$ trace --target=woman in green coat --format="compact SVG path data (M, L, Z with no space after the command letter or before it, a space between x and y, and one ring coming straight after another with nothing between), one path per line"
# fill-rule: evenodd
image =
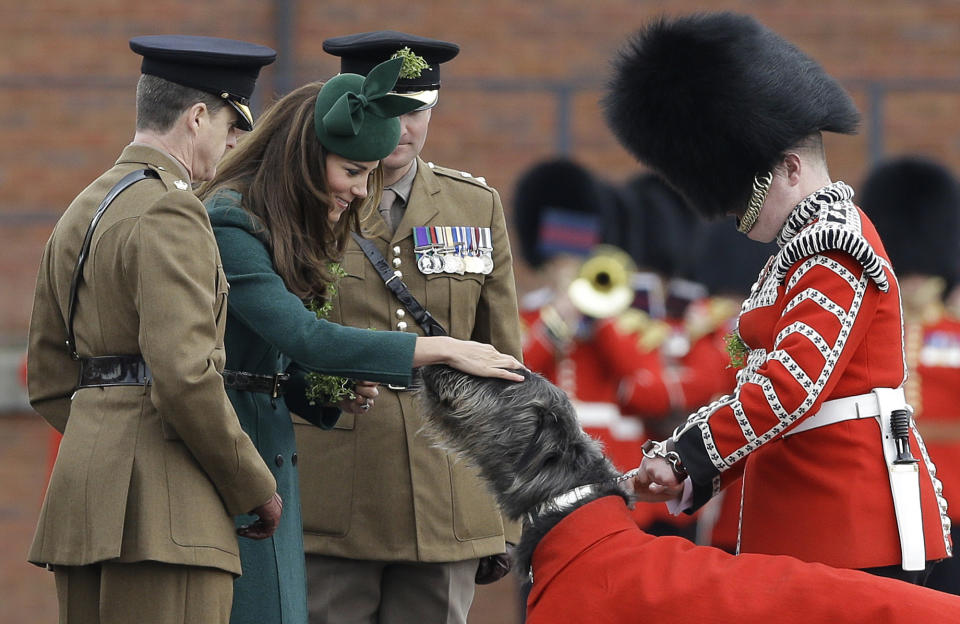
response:
M307 624L305 579L295 443L290 410L324 429L334 426L341 409L361 414L378 394L374 382L408 386L414 366L443 362L474 374L521 380L506 369L522 367L519 362L487 345L444 337L425 338L402 332L380 332L344 327L321 319L304 304L322 305L329 284L335 280L330 263L340 257L349 233L359 229L358 213L376 205L381 189L378 161L396 148L400 131L396 116L420 106L421 102L388 93L397 81L401 60L396 58L371 71L368 77L341 73L325 83L306 84L275 103L249 135L222 161L217 176L200 191L213 225L230 288L225 343L227 363L224 380L241 423L274 473L284 505L280 525L271 539L239 541L243 574L235 583L231 623ZM306 399L310 371L358 380L355 398L332 401ZM254 517L238 517L237 528L252 524ZM290 375L284 382L278 374Z

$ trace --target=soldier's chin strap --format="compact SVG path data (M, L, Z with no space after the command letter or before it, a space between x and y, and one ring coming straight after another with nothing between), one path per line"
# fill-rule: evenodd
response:
M66 326L67 332L66 344L73 360L78 360L79 356L77 352L73 324L76 308L77 290L82 276L83 268L88 257L94 231L103 215L109 206L119 194L134 183L149 178L159 179L159 174L151 169L144 169L131 172L114 185L103 199L95 212L82 244L71 282Z

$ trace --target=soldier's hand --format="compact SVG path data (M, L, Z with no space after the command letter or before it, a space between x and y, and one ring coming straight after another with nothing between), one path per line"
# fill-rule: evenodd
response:
M252 514L258 516L258 520L250 525L243 526L237 529L237 534L243 537L260 540L265 539L273 535L278 526L282 513L283 504L282 499L278 493L274 493L272 497L266 502L253 510Z
M516 548L514 544L510 542L506 542L506 549L504 553L487 556L480 559L475 577L475 584L487 584L495 582L509 573L513 566L515 559L515 552Z
M683 485L678 481L677 477L668 461L663 458L657 457L651 458L645 456L636 473L629 482L638 501L647 502L661 502L673 499L681 495L683 491Z

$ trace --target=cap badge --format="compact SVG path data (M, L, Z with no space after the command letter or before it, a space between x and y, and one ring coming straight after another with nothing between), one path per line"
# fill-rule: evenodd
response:
M416 54L407 46L405 46L392 55L390 58L399 58L403 59L401 68L399 78L406 79L419 78L424 69L432 69L430 65L426 62L424 58Z
M189 184L183 180L182 179L178 179L174 181L174 185L177 189L182 190L186 190L189 188Z

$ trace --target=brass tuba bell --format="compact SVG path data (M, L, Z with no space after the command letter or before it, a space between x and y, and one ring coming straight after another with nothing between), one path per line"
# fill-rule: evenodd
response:
M594 318L610 318L621 314L629 308L634 299L634 291L630 280L636 271L636 266L629 254L614 245L597 245L581 267L577 277L570 285L568 292L569 297L574 306L584 315Z

